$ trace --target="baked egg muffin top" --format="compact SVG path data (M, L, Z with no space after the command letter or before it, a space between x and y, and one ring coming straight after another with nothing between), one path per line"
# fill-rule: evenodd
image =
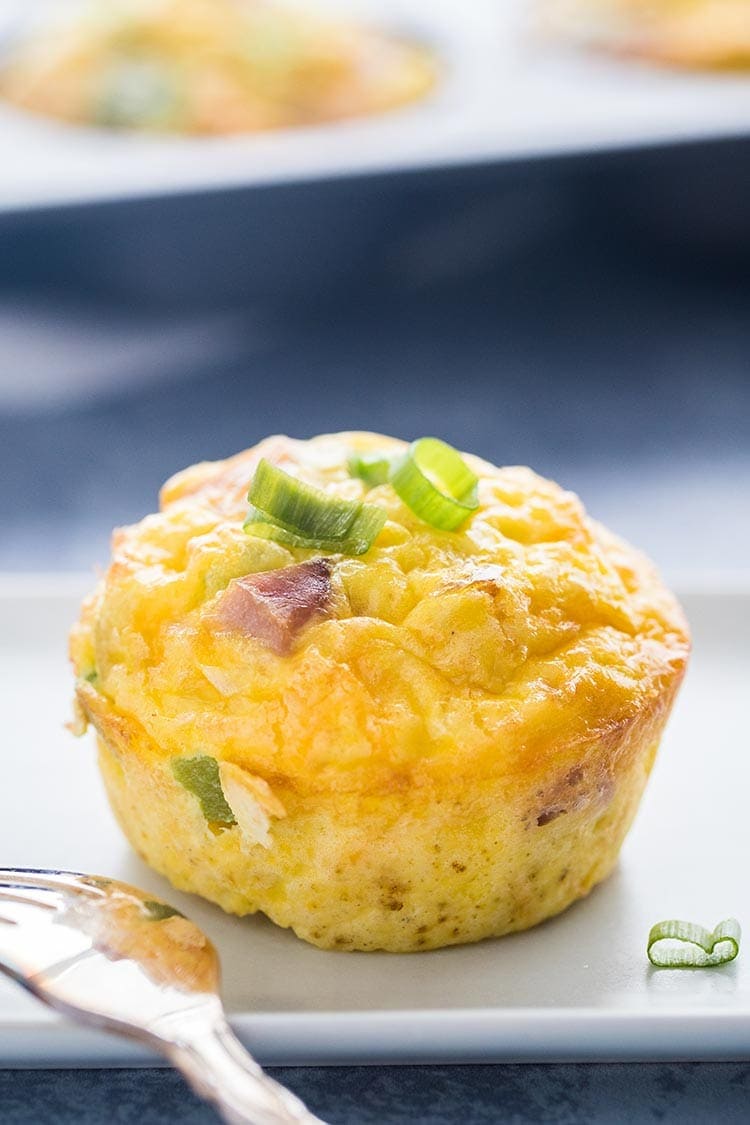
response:
M129 752L164 757L208 755L304 793L324 791L379 793L490 776L517 779L564 777L566 761L580 769L578 748L596 735L613 738L653 701L657 707L665 686L685 665L689 643L683 613L644 558L587 516L577 497L523 467L497 467L473 455L461 455L478 479L476 508L456 531L440 531L416 516L388 482L369 486L350 470L353 455L395 456L408 448L404 442L372 433L340 433L303 441L277 435L225 461L199 464L174 476L162 489L160 511L113 534L113 562L87 603L71 638L72 655L89 715L96 716L97 700L122 721L122 738ZM363 501L383 509L387 519L370 549L358 556L285 545L244 531L248 488L262 459L333 497Z

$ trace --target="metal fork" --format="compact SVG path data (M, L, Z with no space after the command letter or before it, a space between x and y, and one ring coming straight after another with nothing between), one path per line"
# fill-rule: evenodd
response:
M196 1093L214 1104L226 1122L242 1125L323 1125L293 1094L267 1076L241 1045L228 1025L219 996L219 961L214 947L199 928L168 904L131 886L102 877L70 872L0 869L0 969L46 1003L78 1021L127 1035L163 1053L182 1073Z

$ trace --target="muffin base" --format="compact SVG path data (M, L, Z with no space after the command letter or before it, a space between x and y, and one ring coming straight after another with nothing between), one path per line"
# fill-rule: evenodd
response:
M246 915L259 911L308 942L325 949L404 952L433 949L526 929L567 908L610 874L637 809L674 695L673 689L639 715L577 749L581 764L571 768L570 746L560 755L566 771L546 787L509 793L503 777L477 779L476 784L373 795L349 793L307 795L276 789L289 815L272 823L269 848L246 843L239 828L216 829L206 823L196 799L176 782L167 760L122 753L122 748L100 736L100 766L111 805L124 832L140 856L181 890L198 893L233 914Z

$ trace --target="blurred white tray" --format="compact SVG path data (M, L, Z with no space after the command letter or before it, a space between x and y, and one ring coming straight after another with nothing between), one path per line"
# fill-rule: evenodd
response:
M680 73L534 41L529 28L531 5L525 0L328 0L327 8L343 8L435 44L445 72L432 99L383 116L253 137L193 140L145 138L70 127L22 113L0 103L0 207L5 209L371 173L500 161L696 139L746 135L750 130L750 76ZM28 12L28 0L0 0L0 36L21 6Z
M166 897L203 926L222 952L227 1006L237 1031L266 1063L542 1059L697 1059L750 1057L750 948L735 963L714 971L676 972L650 970L644 946L651 923L672 915L713 924L730 914L739 917L750 934L747 864L750 842L747 796L750 784L746 702L750 680L750 590L721 593L721 584L683 594L695 638L694 660L641 810L615 875L583 902L532 932L474 945L412 955L325 953L312 948L259 917L237 921L205 902L175 892L130 853L109 812L95 769L92 741L76 742L61 726L68 716L71 684L65 658L66 634L88 581L78 578L10 578L0 578L0 677L3 686L4 752L0 785L0 862L4 865L77 868L125 879ZM0 977L0 1065L121 1065L153 1059L125 1042L68 1025Z

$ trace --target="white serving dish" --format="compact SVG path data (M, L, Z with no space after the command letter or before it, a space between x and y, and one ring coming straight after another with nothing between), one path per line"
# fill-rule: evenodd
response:
M750 847L750 767L745 706L750 680L750 586L723 593L720 581L685 592L683 601L695 633L694 659L642 807L615 875L583 902L527 934L429 953L405 955L336 953L316 950L261 918L233 919L201 900L175 892L130 852L109 812L95 766L92 737L76 742L62 726L69 715L71 681L65 659L66 633L88 581L77 577L0 578L0 677L3 687L3 759L0 774L0 864L80 869L131 881L169 899L202 925L221 950L225 999L234 1027L264 1063L511 1060L700 1059L750 1058L750 951L722 969L684 972L653 971L644 954L650 924L673 915L713 924L731 914L750 926L750 905L746 867ZM69 1025L0 977L0 1065L112 1065L155 1060L126 1042Z
M691 74L585 52L558 43L543 43L529 28L533 6L523 0L317 0L328 8L343 9L434 44L444 67L441 81L432 98L389 114L319 127L289 130L261 136L211 139L149 138L68 126L26 114L0 102L0 210L338 177L348 175L425 169L749 134L750 130L750 76L717 73ZM4 30L29 11L27 0L0 0L0 48ZM63 0L37 0L37 11L58 7Z

